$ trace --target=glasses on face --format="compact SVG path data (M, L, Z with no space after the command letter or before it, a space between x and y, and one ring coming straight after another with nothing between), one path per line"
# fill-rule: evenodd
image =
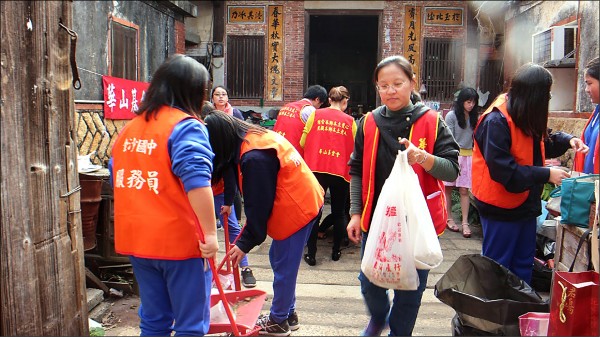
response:
M399 82L391 85L386 85L388 84L382 85L376 85L376 89L380 92L386 92L391 88L393 88L394 91L399 91L406 82Z
M214 93L213 96L220 97L226 97L229 95L226 93Z

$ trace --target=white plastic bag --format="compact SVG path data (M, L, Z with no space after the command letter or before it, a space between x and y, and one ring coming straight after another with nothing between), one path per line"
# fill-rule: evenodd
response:
M430 213L417 176L412 167L408 163L406 151L399 151L398 157L402 179L402 194L404 198L404 206L407 211L407 222L414 249L414 260L416 268L428 270L432 269L440 265L443 260L443 256L441 248Z
M409 229L406 222L407 213L404 204L404 178L401 171L401 163L397 157L393 168L383 187L374 211L360 269L371 282L383 288L405 290L416 290L419 284L419 280L415 265L412 242Z

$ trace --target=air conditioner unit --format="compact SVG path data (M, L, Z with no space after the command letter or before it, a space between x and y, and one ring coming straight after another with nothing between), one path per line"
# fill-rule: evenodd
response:
M576 45L577 27L571 26L555 26L538 33L532 35L532 60L534 63L543 64L550 61L557 61L567 59L574 62Z

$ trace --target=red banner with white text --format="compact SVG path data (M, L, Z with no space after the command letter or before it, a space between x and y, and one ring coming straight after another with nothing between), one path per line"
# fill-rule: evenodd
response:
M104 104L104 119L116 119L116 120L131 119L136 116L135 111L137 111L146 91L149 86L149 82L142 82L134 81L108 76L102 76L103 82Z

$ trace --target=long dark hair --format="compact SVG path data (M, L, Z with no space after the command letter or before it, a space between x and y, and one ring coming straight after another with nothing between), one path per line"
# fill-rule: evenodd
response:
M405 57L397 55L393 55L385 58L378 63L374 71L373 76L373 83L377 86L378 74L381 69L389 65L394 64L400 68L406 75L411 81L415 81L414 71L411 64ZM421 101L422 99L419 93L414 89L413 89L410 96L410 101L414 104Z
M267 132L266 128L253 124L251 124L229 115L222 111L218 110L212 110L204 119L209 135L209 139L214 155L212 181L218 182L223 176L225 170L229 165L233 165L234 155L236 154L238 145L240 140L244 140L245 136L249 132L260 134Z
M550 91L553 81L551 73L545 68L539 65L531 63L528 63L518 68L512 80L508 93L507 109L516 126L529 136L540 139L546 136L547 132L548 114L550 95Z
M137 113L138 114L146 113L146 120L156 116L159 109L163 106L175 107L189 114L197 117L201 117L201 109L206 98L206 93L208 85L209 74L205 67L194 59L184 55L179 54L175 54L170 57L156 70Z
M459 93L457 99L454 103L454 107L453 109L457 119L458 124L460 128L465 129L466 127L466 120L464 112L464 102L470 100L474 100L475 104L473 108L469 113L469 124L471 128L474 128L477 122L479 110L478 100L479 102L479 96L476 90L470 87L464 87Z

